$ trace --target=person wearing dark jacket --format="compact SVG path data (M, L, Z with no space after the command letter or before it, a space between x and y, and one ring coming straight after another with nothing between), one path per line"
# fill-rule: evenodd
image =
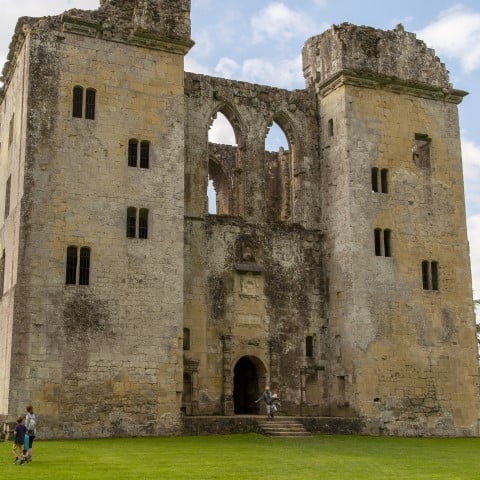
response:
M19 417L16 422L14 430L14 441L13 445L12 452L15 458L13 464L24 464L25 460L24 441L27 430L25 426L23 417Z

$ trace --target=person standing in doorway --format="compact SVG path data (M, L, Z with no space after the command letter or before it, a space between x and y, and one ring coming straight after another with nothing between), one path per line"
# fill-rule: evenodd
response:
M255 402L256 403L257 403L263 400L265 404L266 408L267 416L269 419L273 419L274 417L273 403L273 399L271 391L269 386L265 386L265 390L262 394Z
M36 429L37 421L36 416L31 405L26 407L27 412L25 420L25 426L27 430L27 433L29 437L28 449L26 453L26 461L29 462L32 460L32 449L33 443L35 439L36 433Z

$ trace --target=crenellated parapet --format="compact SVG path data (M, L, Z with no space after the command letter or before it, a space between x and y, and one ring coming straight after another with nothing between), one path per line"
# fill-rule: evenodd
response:
M347 23L332 27L321 35L315 36L307 40L303 49L303 70L307 85L315 84L321 94L341 83L358 83L368 87L387 86L398 91L407 90L417 96L441 97L458 104L466 92L452 89L447 70L436 55L434 50L430 48L413 33L406 32L400 24L393 30L386 31L364 26L357 26Z

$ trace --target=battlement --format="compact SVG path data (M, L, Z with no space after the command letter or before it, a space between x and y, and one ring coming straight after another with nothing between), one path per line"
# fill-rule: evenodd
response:
M423 41L417 39L415 34L405 31L402 25L398 25L394 30L386 31L364 26L356 26L346 22L339 25L335 25L320 35L312 37L306 41L303 51L303 71L307 84L315 83L322 87L342 72L360 74L364 76L388 78L392 80L415 85L421 85L450 90L451 86L446 68L436 55L434 50L427 47Z

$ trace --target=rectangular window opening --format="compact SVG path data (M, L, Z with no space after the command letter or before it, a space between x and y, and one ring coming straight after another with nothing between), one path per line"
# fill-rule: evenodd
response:
M427 261L422 261L422 279L423 289L425 290L429 290L429 262Z
M384 231L384 253L385 257L390 257L392 256L391 251L391 230L387 229L385 230Z
M372 190L373 192L377 192L379 191L378 186L378 168L374 167L371 170L371 174Z
M432 286L432 290L434 290L438 291L439 290L438 279L438 262L434 261L432 262L431 263L431 274Z
M142 141L140 147L140 168L149 168L149 155L150 145L148 141Z
M88 119L95 119L95 105L96 93L94 89L87 89L86 92L86 99L85 118Z
M73 87L72 117L77 118L82 118L83 102L83 88L79 86Z
M69 246L67 249L66 275L66 285L72 285L76 284L76 280L77 258L77 247L73 246Z
M384 193L388 193L388 169L382 169L381 172L381 192Z
M333 119L329 119L328 122L328 135L329 137L333 137L334 135L334 130Z
M5 269L5 250L3 250L2 256L0 260L0 298L3 296L4 292Z
M82 247L80 250L80 254L79 277L79 285L89 285L90 258L90 248L86 247Z
M132 167L136 167L137 166L138 142L137 140L131 139L128 144L128 166Z
M427 134L416 133L414 139L412 149L412 153L413 161L418 167L423 168L430 168L430 158L431 138L429 138Z
M9 127L8 146L10 146L13 140L14 134L14 119L15 117L13 113L12 116L10 120Z
M143 239L147 239L148 237L148 209L140 209L139 212L139 238Z
M5 207L4 216L5 220L9 215L10 211L10 204L11 184L11 176L9 176L6 183L5 194Z
M382 255L381 248L381 229L378 229L378 228L374 230L375 251L375 253L376 256L380 256Z
M306 339L306 357L308 358L312 358L313 356L314 339L313 336L307 336Z
M127 227L126 236L129 238L135 238L136 236L136 208L132 207L128 207L130 208L127 208Z
M183 350L185 351L189 351L190 349L190 329L186 328L184 328L183 331Z

